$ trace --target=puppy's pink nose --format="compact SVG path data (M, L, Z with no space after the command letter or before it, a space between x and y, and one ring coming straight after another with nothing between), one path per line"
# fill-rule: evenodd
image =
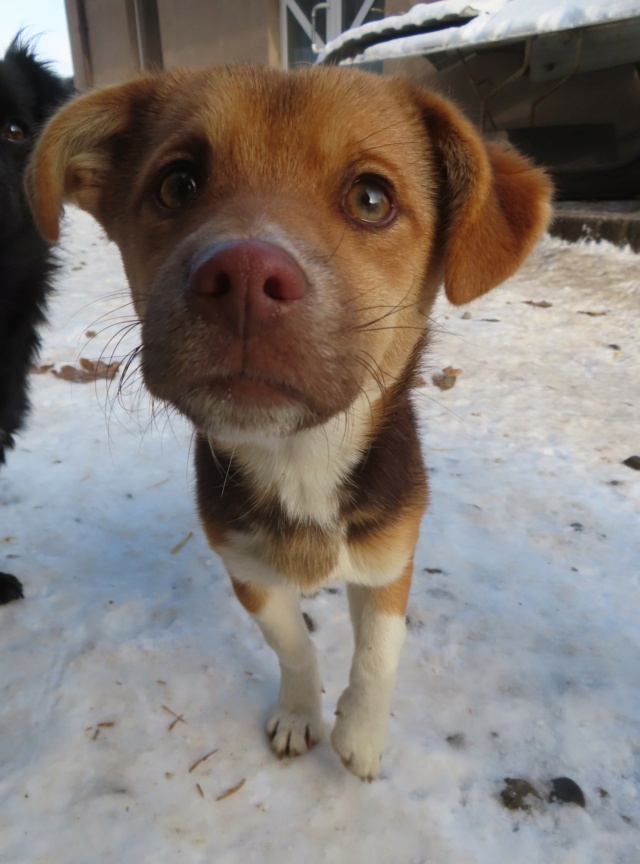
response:
M187 293L187 304L198 315L218 325L224 319L235 335L245 335L277 322L282 315L289 313L304 296L307 284L304 273L293 257L278 245L259 240L239 240L219 245L208 250L195 260L190 274Z

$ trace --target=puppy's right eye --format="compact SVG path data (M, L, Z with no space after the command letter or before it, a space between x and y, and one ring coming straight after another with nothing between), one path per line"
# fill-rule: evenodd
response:
M188 162L177 162L167 167L161 175L157 189L156 196L158 202L164 209L177 210L186 206L194 199L199 190L199 182L194 167Z
M1 137L6 140L14 143L26 140L28 133L27 128L22 124L16 121L10 120L3 125L1 132Z

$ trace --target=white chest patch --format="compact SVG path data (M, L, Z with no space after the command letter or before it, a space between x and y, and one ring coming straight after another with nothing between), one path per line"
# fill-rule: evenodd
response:
M371 414L367 396L361 396L347 412L343 412L322 425L282 439L274 438L245 448L236 455L258 490L276 495L287 515L294 519L314 521L325 528L334 525L338 517L339 500L338 491L342 482L359 459L366 446Z

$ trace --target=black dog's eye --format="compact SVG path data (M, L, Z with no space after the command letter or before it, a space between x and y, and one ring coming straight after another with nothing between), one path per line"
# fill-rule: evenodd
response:
M26 126L16 121L10 120L2 126L2 138L8 141L15 142L23 142L28 136L28 131Z
M199 191L199 181L194 166L187 162L176 162L167 167L161 174L157 189L156 196L159 204L165 209L176 210L184 207L192 201Z
M394 214L393 202L389 193L382 181L374 177L363 176L357 179L348 190L344 200L343 205L348 214L362 223L379 226L386 224L390 221Z

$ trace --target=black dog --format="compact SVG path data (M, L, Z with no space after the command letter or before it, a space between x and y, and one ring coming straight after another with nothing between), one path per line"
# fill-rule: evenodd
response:
M55 267L51 251L34 226L23 190L23 171L39 130L46 119L72 92L71 84L50 71L47 64L37 60L30 46L16 36L0 63L0 236L0 464L5 462L5 450L13 446L15 433L22 427L29 408L28 389L28 370L36 357L39 346L38 327L44 322L46 301ZM0 604L22 596L22 587L16 578L0 572Z

